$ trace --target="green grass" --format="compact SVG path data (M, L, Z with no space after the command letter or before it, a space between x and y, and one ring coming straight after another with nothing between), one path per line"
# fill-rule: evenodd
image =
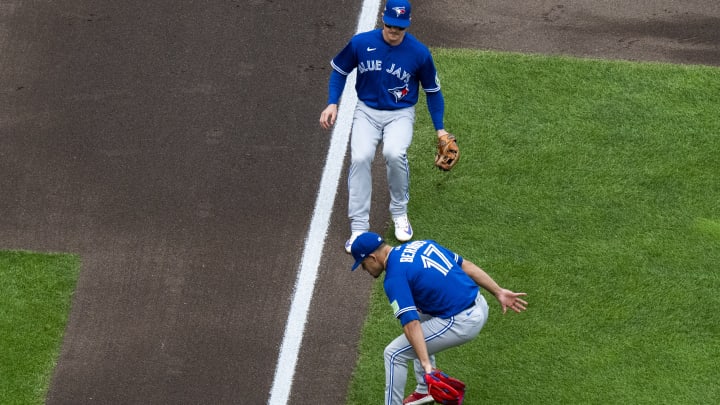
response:
M59 351L70 307L70 303L80 266L78 257L71 255L49 254L39 254L27 252L0 252L0 404L43 404Z
M720 402L720 309L718 265L720 258L720 68L606 61L439 49L435 53L446 100L446 127L458 136L462 159L451 173L433 170L434 132L424 105L419 103L415 139L411 148L411 190L410 213L417 238L434 238L483 267L503 286L528 293L529 311L501 316L497 302L486 294L491 307L490 320L476 341L438 355L438 366L468 382L469 390L465 404L707 404ZM401 330L377 281L347 404L382 403L384 384L382 350Z

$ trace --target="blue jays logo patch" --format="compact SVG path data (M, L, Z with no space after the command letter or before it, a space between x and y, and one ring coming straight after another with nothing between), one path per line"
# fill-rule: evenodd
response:
M395 98L396 103L403 99L409 92L408 86L406 83L404 86L391 89L388 90Z
M393 7L392 10L395 11L396 15L396 17L400 17L400 16L405 14L406 12L406 10L404 6L400 6L396 7Z

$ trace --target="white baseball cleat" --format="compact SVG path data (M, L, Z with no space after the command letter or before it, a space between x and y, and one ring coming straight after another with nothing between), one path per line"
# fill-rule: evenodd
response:
M413 238L413 231L408 218L407 214L403 214L403 215L393 218L394 225L395 229L395 236L398 241L402 242L406 242Z
M356 231L351 234L350 238L346 241L345 245L345 249L346 253L351 254L351 248L353 243L357 237L363 233L363 232Z

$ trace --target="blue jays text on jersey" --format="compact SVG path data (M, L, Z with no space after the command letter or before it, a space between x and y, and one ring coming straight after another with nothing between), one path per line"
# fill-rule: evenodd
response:
M473 304L480 288L462 269L463 258L434 241L428 240L420 240L407 243L394 248L388 256L384 285L384 289L393 309L395 315L404 325L413 320L419 319L418 312L441 318L450 318Z
M357 68L359 73L363 74L369 71L379 71L383 70L382 64L382 60L367 60L369 61L359 63ZM387 73L396 76L400 80L407 84L412 76L411 74L402 69L402 67L396 67L394 63L389 68L384 71Z
M406 33L404 39L399 45L391 46L384 41L381 28L371 31L355 35L346 46L331 62L333 69L343 76L347 76L353 69L357 68L356 91L359 99L372 108L383 110L392 110L414 106L418 100L420 85L428 93L440 93L440 86L435 65L429 49L410 34ZM331 85L329 102L336 103L343 88L336 89Z

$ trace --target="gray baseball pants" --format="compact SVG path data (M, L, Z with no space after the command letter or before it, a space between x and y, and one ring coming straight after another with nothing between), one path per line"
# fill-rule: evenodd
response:
M415 117L415 108L411 107L395 110L378 110L370 108L359 100L353 118L351 141L351 158L348 179L348 216L350 220L352 232L362 232L370 230L370 213L372 190L371 166L378 146L382 142L382 153L385 160L390 199L389 210L392 217L406 214L409 197L409 170L407 152L412 140Z
M478 335L487 321L489 308L484 296L479 291L474 306L462 311L454 316L446 319L421 315L421 324L427 347L433 367L435 367L435 358L434 354L470 341ZM403 333L392 341L384 350L384 358L386 378L385 399L385 405L401 405L404 398L404 391L407 379L408 363L412 360L417 384L415 391L419 393L428 393L428 388L424 381L424 371L414 350Z

